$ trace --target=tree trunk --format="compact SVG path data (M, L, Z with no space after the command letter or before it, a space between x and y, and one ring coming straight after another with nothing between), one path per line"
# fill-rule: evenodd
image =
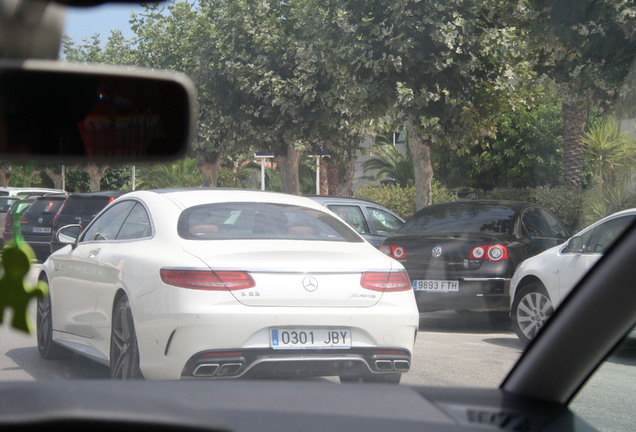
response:
M0 168L0 183L1 181L3 187L8 187L10 183L12 175L12 168L11 166L8 166Z
M203 180L203 187L217 187L219 170L221 165L222 159L218 154L213 161L209 161L205 159L205 157L201 155L197 155L197 164L201 172Z
M433 169L430 156L430 146L424 143L422 137L415 132L412 126L410 126L408 145L413 159L414 173L414 180L416 192L416 211L432 203L432 187ZM413 118L409 123L413 126Z
M561 184L577 189L581 189L582 183L583 155L584 151L580 140L583 134L588 114L588 110L585 104L580 102L564 102L562 104L562 109L561 113L564 126L563 147L562 172Z
M104 176L106 171L109 167L107 165L99 166L95 164L88 164L83 167L84 171L88 173L89 177L89 186L91 192L95 192L100 191L101 187L101 180Z
M339 187L340 183L339 179L337 162L329 158L325 160L325 174L327 178L327 184L328 188L325 194L332 195L339 195L340 193Z
M283 190L287 193L299 195L300 193L299 167L302 151L296 149L294 144L287 144L287 151L285 156L276 156L275 161L278 165L280 167L283 184Z
M53 181L54 187L56 189L60 189L61 191L63 184L63 180L62 175L63 174L54 172L53 170L47 167L48 168L44 168L44 171L49 178Z
M321 158L320 165L320 174L319 178L320 190L319 188L320 195L330 195L330 187L328 171L329 163L329 158Z

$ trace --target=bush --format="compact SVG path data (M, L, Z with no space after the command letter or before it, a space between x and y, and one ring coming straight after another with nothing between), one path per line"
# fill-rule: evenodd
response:
M406 219L410 218L416 211L416 192L413 186L406 187L392 186L365 186L357 189L354 193L354 197L365 199L376 202L390 209L401 216ZM434 180L432 189L432 199L434 204L444 202L456 200L456 196L451 192Z
M380 186L364 186L356 189L353 195L357 198L365 199L373 201L390 209L407 220L416 210L415 206L416 200L414 187Z

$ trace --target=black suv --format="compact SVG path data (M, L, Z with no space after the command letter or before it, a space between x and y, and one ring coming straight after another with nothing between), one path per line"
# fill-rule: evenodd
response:
M22 215L20 222L22 235L25 241L30 245L34 252L38 261L43 262L50 255L50 244L53 220L58 211L68 196L67 194L54 194L39 197L26 209Z
M57 240L56 233L62 226L73 224L80 224L83 230L99 212L111 202L128 192L126 191L104 191L98 192L76 193L69 195L53 220L52 233L50 244L50 251L52 253L62 248L65 244L61 243Z

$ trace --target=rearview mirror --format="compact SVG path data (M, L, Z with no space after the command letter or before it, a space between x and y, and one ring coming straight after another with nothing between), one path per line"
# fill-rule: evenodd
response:
M11 161L20 160L103 162L116 161L126 162L172 160L183 156L193 138L196 118L194 85L184 74L133 68L79 65L42 60L0 61L0 158Z

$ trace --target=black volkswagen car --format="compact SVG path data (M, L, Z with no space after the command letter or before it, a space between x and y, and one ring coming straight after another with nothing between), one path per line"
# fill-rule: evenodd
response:
M52 194L39 197L23 212L20 222L21 226L21 232L24 239L32 248L38 261L43 262L50 254L50 244L53 220L61 206L67 198L68 194Z
M525 259L568 239L568 233L562 224L547 210L535 204L507 201L458 201L424 207L412 216L396 234L386 239L380 249L403 264L410 276L420 311L451 310L461 310L504 312L509 311L509 284L515 268Z

